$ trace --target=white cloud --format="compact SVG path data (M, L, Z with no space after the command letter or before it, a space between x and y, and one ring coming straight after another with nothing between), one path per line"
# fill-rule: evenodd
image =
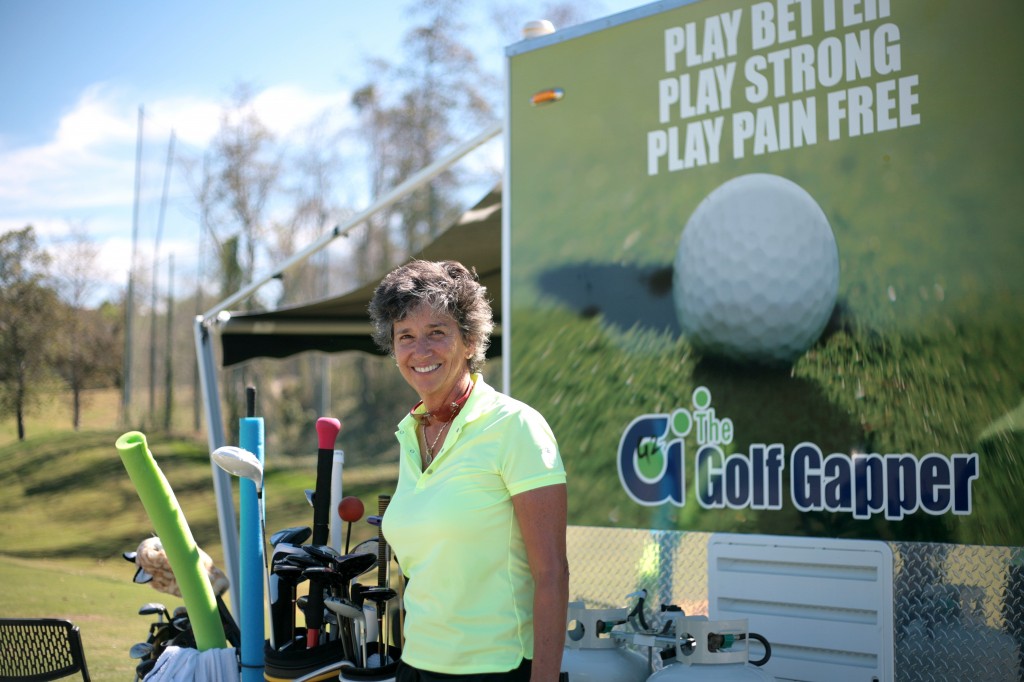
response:
M279 136L286 137L309 126L320 117L326 114L336 119L344 115L344 108L348 102L348 93L341 91L334 93L311 93L290 85L282 85L265 89L254 98L253 105L257 113L268 128Z
M136 134L135 120L127 119L116 105L117 93L113 93L102 84L94 84L85 90L73 110L61 118L53 141L49 147L70 153L77 151L86 152L97 147L106 146L114 142L123 143L135 142Z
M149 126L158 131L162 139L161 144L166 145L168 139L169 131L173 130L177 140L189 146L205 147L219 128L222 105L217 101L190 96L184 96L164 99L145 106L145 127ZM151 144L158 142L155 134L145 136L151 139Z
M0 202L3 214L38 212L47 216L73 209L131 204L134 197L135 160L139 105L131 102L132 95L98 83L84 91L73 109L62 117L51 140L34 146L0 150ZM203 148L219 128L223 102L191 96L179 96L144 104L143 176L159 188L163 173L170 130L185 147ZM254 97L254 109L271 131L285 137L308 125L328 111L340 112L348 98L344 92L312 93L293 86L281 85L265 89Z
M11 148L0 143L0 233L33 225L44 248L59 248L72 223L82 224L100 248L98 274L110 290L125 287L132 242L139 104L135 94L103 84L96 84L83 91L74 107L63 116L50 139L36 145ZM178 155L201 152L220 128L224 100L194 96L174 96L143 103L143 157L137 262L150 269L170 133L174 130ZM315 93L291 85L278 85L254 94L253 107L263 122L277 136L286 140L326 114L335 125L342 120L347 99L345 92ZM167 255L174 253L176 272L194 280L198 259L197 226L181 205L188 203L188 191L178 170L172 169L171 204L167 210L160 256L165 268Z

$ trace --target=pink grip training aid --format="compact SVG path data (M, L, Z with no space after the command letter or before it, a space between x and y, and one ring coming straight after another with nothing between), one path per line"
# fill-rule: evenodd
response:
M316 428L318 436L318 448L322 450L329 450L333 451L341 427L339 419L322 417L316 421Z

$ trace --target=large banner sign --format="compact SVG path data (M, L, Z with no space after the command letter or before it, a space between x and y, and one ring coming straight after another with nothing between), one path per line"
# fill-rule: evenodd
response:
M571 524L1024 546L1024 44L1024 2L999 0L976 3L921 0L700 0L689 3L664 2L508 48L508 119L506 351L511 393L540 409L555 429L569 476Z

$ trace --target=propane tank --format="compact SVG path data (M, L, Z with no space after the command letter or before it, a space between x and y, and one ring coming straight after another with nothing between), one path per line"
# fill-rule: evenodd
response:
M609 636L612 627L627 620L627 609L587 609L583 602L570 602L567 613L567 632L561 667L561 671L569 682L643 682L650 675L650 667L646 659L640 654L625 648L623 644Z
M746 619L710 621L703 617L686 617L673 620L675 631L675 657L673 662L650 676L647 682L773 682L774 678L766 672L751 664L748 659L748 648L749 636ZM770 646L765 656L759 663L763 664L770 655ZM764 641L758 634L757 639Z

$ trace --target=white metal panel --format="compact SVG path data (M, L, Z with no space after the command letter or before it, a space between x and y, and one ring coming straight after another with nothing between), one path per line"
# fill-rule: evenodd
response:
M714 534L708 542L709 618L716 619L748 618L750 631L763 635L772 646L772 657L763 669L779 680L846 682L872 682L893 679L893 555L885 542L757 535Z

